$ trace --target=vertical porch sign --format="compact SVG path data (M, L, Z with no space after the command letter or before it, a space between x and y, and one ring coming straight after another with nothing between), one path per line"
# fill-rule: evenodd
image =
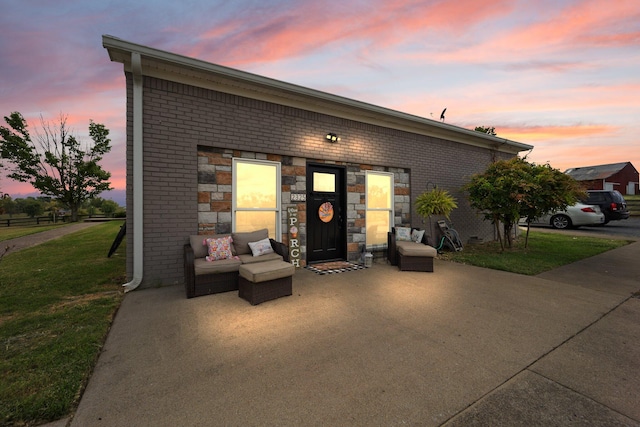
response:
M297 206L293 207L287 207L288 217L288 229L289 251L290 262L297 268L301 267L300 266L300 242L298 216L298 210Z

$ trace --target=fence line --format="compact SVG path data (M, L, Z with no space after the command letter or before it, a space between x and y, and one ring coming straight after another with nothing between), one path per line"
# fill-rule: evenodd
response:
M59 216L55 218L48 216L37 216L39 217L27 218L14 218L0 219L0 226L6 227L15 226L38 225L42 224L59 223L65 223L70 221L70 216ZM79 215L77 220L81 220L84 218L99 218L103 219L107 217L99 215Z

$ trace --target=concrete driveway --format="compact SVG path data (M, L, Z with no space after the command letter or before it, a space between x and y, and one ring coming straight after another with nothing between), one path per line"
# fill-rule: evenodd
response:
M118 313L92 377L70 426L287 426L418 425L423 426L640 425L640 299L631 295L640 289L640 241L592 258L536 277L524 276L436 260L434 273L400 272L394 267L376 264L368 269L323 277L301 269L294 277L294 295L252 306L232 292L187 300L181 287L150 289L127 294ZM621 272L608 268L613 262L627 267Z

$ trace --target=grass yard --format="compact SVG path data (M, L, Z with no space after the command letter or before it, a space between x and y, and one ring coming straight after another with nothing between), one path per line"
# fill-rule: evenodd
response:
M548 270L605 252L630 243L631 241L596 238L530 231L528 248L524 249L524 234L513 244L513 248L501 252L500 242L490 242L479 245L466 245L463 251L454 253L446 252L442 255L443 259L471 265L529 275L536 275Z
M0 425L26 425L56 420L71 413L92 371L115 313L122 299L121 284L125 282L125 242L110 259L106 255L120 227L121 222L107 222L47 243L6 255L0 261L0 376Z

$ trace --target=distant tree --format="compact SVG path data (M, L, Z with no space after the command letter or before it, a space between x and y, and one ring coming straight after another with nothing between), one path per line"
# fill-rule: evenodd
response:
M43 201L44 211L47 212L49 217L55 222L57 222L58 217L60 213L61 208L59 200L49 198L49 200L44 199Z
M99 208L105 216L111 217L116 211L119 207L119 205L115 202L111 200L103 200Z
M495 131L495 127L491 127L477 126L474 130L479 132L494 136L497 136L497 133Z
M45 209L45 205L43 201L32 197L28 197L24 199L16 199L16 201L19 211L27 215L31 218L38 216L43 214Z
M106 200L100 197L94 197L86 203L85 202L85 207L91 207L99 209L102 204L102 203Z
M91 147L82 147L80 143L67 129L66 116L61 115L58 130L54 131L41 117L41 122L44 134L36 136L36 141L32 140L25 120L20 113L16 112L4 118L9 127L0 126L0 157L9 160L10 164L8 178L23 182L28 182L43 194L54 197L71 211L71 221L77 221L79 208L85 200L93 198L102 192L111 189L108 180L111 174L103 169L99 164L103 156L110 151L109 130L103 125L91 121L89 125L89 134L93 142Z
M4 193L0 193L0 214L5 214L5 213L10 215L14 213L15 207L15 203L11 198L9 194Z

